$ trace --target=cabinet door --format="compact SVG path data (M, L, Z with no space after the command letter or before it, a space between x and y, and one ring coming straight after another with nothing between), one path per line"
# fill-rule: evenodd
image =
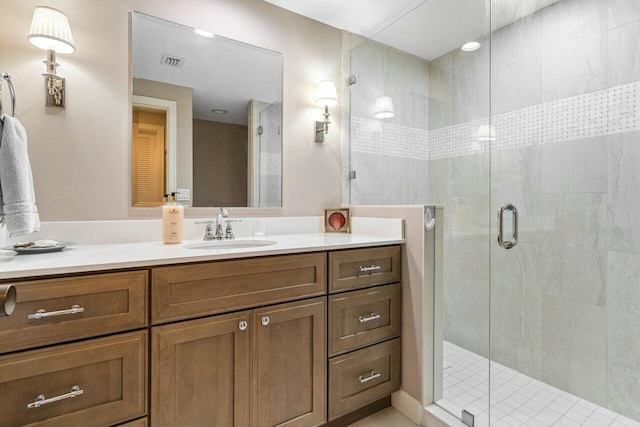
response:
M218 316L152 328L151 425L164 426L249 426L251 347L251 319L249 311Z
M254 311L254 353L253 357L254 379L253 406L253 424L260 427L273 426L285 426L289 427L302 426L308 427L323 424L326 420L326 298L322 297L298 302L267 307Z

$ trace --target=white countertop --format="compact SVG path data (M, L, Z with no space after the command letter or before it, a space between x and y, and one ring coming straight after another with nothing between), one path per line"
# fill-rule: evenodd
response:
M57 274L64 274L181 263L296 253L387 245L404 243L404 239L387 236L374 236L366 234L339 234L309 233L268 236L266 240L277 241L274 245L247 248L225 249L188 249L185 245L203 242L199 240L188 240L180 244L166 245L159 241L136 243L119 243L96 245L83 245L71 246L60 252L28 255L18 255L11 251L1 251L0 258L0 279L8 279L32 277Z

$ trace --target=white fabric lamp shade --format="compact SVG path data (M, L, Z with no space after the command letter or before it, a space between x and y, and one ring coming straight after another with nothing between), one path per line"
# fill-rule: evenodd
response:
M64 13L56 9L44 6L37 6L34 11L29 32L28 39L30 43L39 48L46 50L53 50L57 53L66 54L75 52L75 46L68 18Z
M336 87L333 81L327 80L319 81L315 103L320 106L325 106L332 107L337 105L337 92Z
M383 119L390 118L394 117L394 109L393 105L392 100L389 96L382 96L377 98L375 102L374 113L374 117L379 119Z

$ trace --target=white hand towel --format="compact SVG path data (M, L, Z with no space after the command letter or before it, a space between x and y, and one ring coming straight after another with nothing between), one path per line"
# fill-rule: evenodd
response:
M35 195L32 175L27 148L27 136L24 128L16 118L5 115L0 125L0 215L5 223L10 236L14 237L38 231L41 227L37 208L35 202Z

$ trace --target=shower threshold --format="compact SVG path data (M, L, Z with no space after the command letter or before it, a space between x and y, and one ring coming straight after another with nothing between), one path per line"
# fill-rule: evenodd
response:
M572 427L576 426L601 427L640 427L640 423L509 368L496 362L491 362L491 411L488 410L489 402L489 359L444 340L443 347L444 358L443 371L443 398L436 402L442 408L460 418L463 409L474 415L474 427L515 427L520 426L543 427Z

